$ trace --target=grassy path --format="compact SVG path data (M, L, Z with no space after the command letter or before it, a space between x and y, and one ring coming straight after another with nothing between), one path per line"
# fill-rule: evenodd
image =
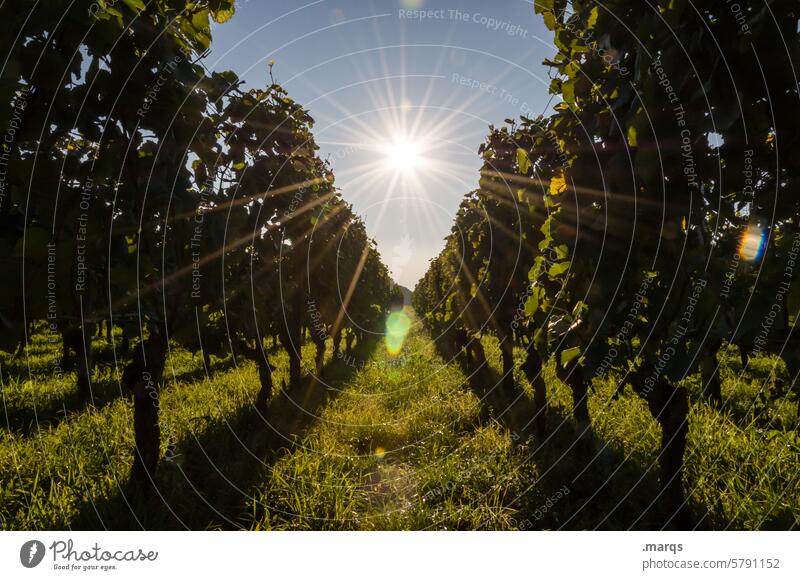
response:
M324 409L309 434L276 462L255 498L254 528L305 529L508 529L516 527L517 499L534 478L532 465L525 461L525 447L515 444L508 429L486 417L480 399L465 385L466 379L457 365L446 365L437 354L429 337L414 327L397 357L388 354L382 341L370 359L363 362L344 390ZM258 506L270 506L269 512Z

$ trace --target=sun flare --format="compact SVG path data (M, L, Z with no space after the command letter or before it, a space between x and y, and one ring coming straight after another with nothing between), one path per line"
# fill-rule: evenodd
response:
M424 162L422 145L420 141L404 136L400 136L395 138L385 146L385 160L387 168L399 173L407 174L412 173L423 166Z

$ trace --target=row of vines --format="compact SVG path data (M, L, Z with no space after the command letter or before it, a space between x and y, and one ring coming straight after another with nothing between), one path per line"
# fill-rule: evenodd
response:
M592 446L592 421L587 403L593 380L610 377L642 397L661 430L660 468L661 500L677 525L688 526L689 515L682 481L690 405L683 379L698 374L702 379L704 404L721 407L720 354L737 346L745 369L753 355L773 355L784 360L790 381L784 392L800 388L800 340L794 330L800 306L800 97L797 65L800 61L800 5L795 1L744 0L735 4L708 0L603 0L535 0L535 9L552 32L557 53L544 63L552 70L550 92L558 102L549 117L511 119L491 132L480 150L484 160L479 188L465 197L445 246L415 290L413 303L443 352L477 373L486 365L482 336L495 336L502 352L503 374L496 387L510 398L520 395L513 371L518 363L533 388L535 433L545 438L548 394L542 371L549 363L572 392L578 451L587 458ZM768 399L781 388L765 381L761 396ZM525 350L524 361L515 360L514 348Z
M202 354L208 373L211 354L251 360L258 366L261 388L254 406L263 412L273 393L271 353L280 345L290 358L290 388L321 369L327 337L333 339L335 350L350 349L379 330L395 289L361 220L339 194L328 162L320 158L312 133L313 119L271 77L265 89L246 89L233 72L212 72L204 65L211 43L211 28L233 16L234 0L124 0L28 1L3 4L1 110L0 266L7 281L0 286L0 350L23 358L33 332L45 330L49 341L63 346L63 356L52 364L55 376L75 369L78 391L88 400L92 399L93 337L102 325L110 338L121 387L133 397L135 449L131 478L136 488L149 488L160 460L159 395L171 347ZM307 337L317 345L317 369L303 369L301 346Z

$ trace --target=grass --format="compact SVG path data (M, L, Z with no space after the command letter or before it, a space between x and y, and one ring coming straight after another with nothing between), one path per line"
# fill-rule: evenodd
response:
M0 524L3 529L62 528L69 526L102 527L110 518L100 518L106 506L113 506L117 512L110 519L132 528L140 527L141 520L123 496L132 459L133 437L131 402L123 394L115 377L120 372L101 363L96 370L92 381L100 391L94 405L69 407L76 400L73 376L66 375L60 380L52 380L48 365L55 355L54 349L49 349L43 337L36 336L29 350L30 378L24 378L28 367L4 371L3 390L6 416L23 416L23 406L47 408L52 414L38 423L13 425L0 431ZM239 410L251 407L258 389L257 370L249 363L214 374L212 379L196 378L203 362L185 351L172 350L168 360L161 402L163 451L176 458L165 462L157 483L168 491L179 476L186 448L217 424L223 424ZM280 356L276 376L277 384L286 379L286 359ZM106 346L101 340L94 345L102 353Z
M368 344L348 364L328 354L323 383L310 381L296 389L276 393L264 418L252 406L259 385L254 365L214 358L214 374L206 378L200 358L176 348L169 355L161 405L164 455L152 498L133 498L125 492L133 442L131 402L121 391L109 347L98 339L93 405L76 398L73 374L54 379L51 366L57 348L38 335L24 356L1 367L5 426L0 429L0 529L361 529L628 529L659 529L668 518L659 508L657 465L659 430L643 402L629 390L614 398L614 380L596 381L589 400L595 436L594 455L588 463L576 461L570 393L546 368L551 434L543 443L525 435L531 408L526 399L510 409L483 384L470 384L458 365L443 363L429 337L415 327L398 356L389 356L383 342ZM800 520L800 441L793 429L795 394L778 392L783 368L770 358L753 359L745 370L733 353L724 355L721 373L725 406L720 413L700 401L698 379L685 381L692 395L685 479L691 510L700 529L789 529ZM287 380L287 358L275 353L276 386ZM492 366L499 368L497 343L487 338L486 349ZM515 380L529 396L530 388L521 372ZM304 358L311 367L313 347L304 348ZM766 384L773 394L768 398L758 396Z
M378 352L369 365L356 374L345 392L322 413L316 426L290 453L286 453L265 476L256 498L257 508L254 529L509 529L515 527L516 499L535 476L533 465L526 461L525 447L514 445L509 431L496 421L482 421L480 400L465 386L465 377L457 367L444 365L427 337L415 331L409 338L403 350L408 353L399 366L384 352Z

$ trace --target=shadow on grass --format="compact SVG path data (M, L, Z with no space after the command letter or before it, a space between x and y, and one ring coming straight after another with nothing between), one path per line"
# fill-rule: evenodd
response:
M269 506L254 505L254 489L268 478L271 467L283 454L290 450L315 422L322 409L337 396L340 390L359 369L339 359L333 359L325 365L321 377L330 387L312 377L306 377L301 385L279 392L273 397L264 416L250 404L240 408L236 413L210 423L192 436L187 437L161 462L156 480L157 490L147 497L135 496L120 491L107 500L99 502L86 502L69 526L73 529L143 529L156 530L246 529L251 527L256 509L269 511ZM360 360L368 360L379 342L370 340L353 354Z
M170 381L175 382L188 382L204 380L208 377L213 378L214 374L218 372L222 372L235 368L234 362L232 357L218 358L213 359L209 369L206 369L202 358L199 354L194 354L193 359L196 364L192 370L175 373L174 377L170 377Z
M77 378L74 368L74 356L71 365L65 365L64 382L68 382L68 388L50 387L54 374L53 355L61 350L37 340L28 347L25 354L4 361L2 380L4 390L14 383L21 385L32 380L30 393L12 387L4 393L5 406L0 417L0 427L18 435L29 436L40 430L46 430L57 426L66 419L90 408L101 409L124 395L119 383L114 378L114 354L111 346L104 343L93 350L93 376L90 394L80 393L77 388ZM117 365L120 369L124 363L117 359ZM118 357L123 355L118 349Z
M0 415L0 428L18 435L29 436L40 430L46 430L56 427L71 416L79 414L90 408L101 409L119 398L127 395L118 382L111 377L92 380L91 395L87 396L78 391L76 385L77 380L74 372L67 374L71 384L70 390L62 394L56 391L47 392L38 396L35 405L32 397L16 398L7 401ZM187 382L205 379L207 375L203 363L198 363L200 367L195 370L176 374L174 378L174 382ZM100 349L95 357L95 369L102 367L113 369L113 359L110 347L106 349ZM233 368L233 361L229 358L214 361L211 366L211 374ZM16 368L15 380L27 380L27 369ZM34 381L45 379L41 372L38 377L34 374ZM124 368L124 363L118 363L118 368Z
M517 520L521 529L610 530L652 530L671 529L670 513L666 512L658 498L661 490L657 461L648 469L638 458L627 457L624 451L595 434L587 448L579 437L579 429L570 411L549 406L541 412L519 385L513 393L505 393L501 385L501 373L488 362L479 368L466 368L462 361L461 366L468 379L469 387L483 402L482 419L495 419L508 429L516 443L528 445L530 461L536 464L539 479L533 483L529 492L517 500ZM534 420L543 411L548 431L543 438L536 438ZM689 507L701 529L706 509L690 500ZM440 351L445 360L453 358Z
M35 406L30 398L6 403L3 415L2 428L17 435L30 436L41 430L47 430L55 427L70 417L85 411L89 408L101 409L122 396L119 383L109 378L93 381L91 397L84 395L78 391L74 384L71 390L62 396L55 392L48 393L46 397L39 397Z

